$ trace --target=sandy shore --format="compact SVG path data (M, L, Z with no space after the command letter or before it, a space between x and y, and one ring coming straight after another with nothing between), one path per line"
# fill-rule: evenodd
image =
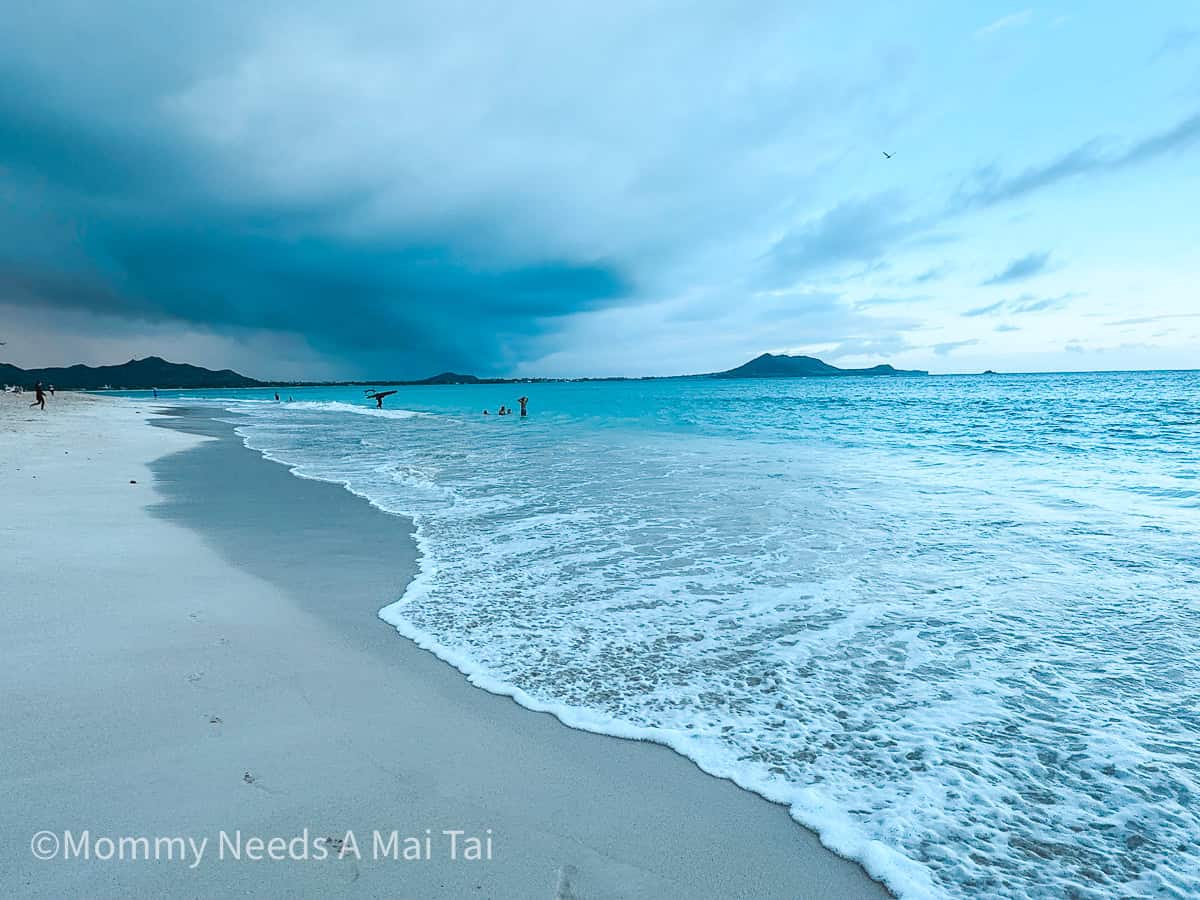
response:
M665 747L581 733L469 685L458 672L396 635L374 613L401 592L415 565L406 521L380 513L337 486L302 480L242 447L226 425L190 415L150 428L145 404L59 394L44 413L27 408L29 397L0 396L0 481L5 507L0 529L7 564L0 568L0 667L5 723L0 732L0 895L23 897L147 897L288 896L570 898L887 897L859 868L827 851L779 807L704 773ZM164 843L156 861L93 858L108 849L99 838L176 837L209 843L200 859L190 846L172 860ZM66 831L90 834L93 859L61 859ZM279 860L248 858L251 838L292 841ZM43 829L61 843L52 860L37 860L30 842ZM392 831L402 858L412 836L421 860L392 859ZM467 859L473 836L492 858ZM242 861L231 858L240 829ZM126 843L127 856L145 845Z

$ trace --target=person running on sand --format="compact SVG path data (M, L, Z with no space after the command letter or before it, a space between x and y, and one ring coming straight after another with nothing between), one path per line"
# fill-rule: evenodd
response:
M41 382L37 382L35 386L35 401L29 405L32 406L39 406L44 412L45 408L45 396Z
M523 396L517 399L520 406L520 417L527 417L527 404L529 399L527 396Z

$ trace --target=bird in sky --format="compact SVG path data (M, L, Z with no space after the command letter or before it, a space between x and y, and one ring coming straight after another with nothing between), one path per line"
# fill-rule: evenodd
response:
M894 156L891 154L885 151L882 151L885 158L890 159Z

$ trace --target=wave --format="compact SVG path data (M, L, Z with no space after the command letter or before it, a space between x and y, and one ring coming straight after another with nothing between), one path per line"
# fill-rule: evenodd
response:
M374 406L358 405L337 401L288 401L281 404L281 409L340 412L391 419L406 419L429 414L411 410L385 407L381 409Z
M665 744L713 774L782 804L831 849L859 863L902 896L1179 893L1200 889L1187 843L1200 818L1186 798L1200 793L1196 753L1200 684L1192 660L1200 637L1194 522L1166 495L1133 507L1129 499L1172 483L1145 455L1077 461L1021 452L1015 462L970 446L902 451L904 419L890 448L812 453L804 443L759 440L751 428L730 437L595 427L562 417L520 429L496 429L474 420L435 415L380 416L372 409L331 400L257 409L239 429L245 443L302 477L338 483L383 511L413 518L419 570L401 598L378 611L381 619L485 688L578 729Z
M751 767L732 765L727 755L696 740L697 736L684 731L634 725L628 721L590 709L539 699L484 666L467 653L439 642L433 635L411 623L404 615L404 607L422 598L422 582L432 576L429 568L422 567L401 599L382 608L377 615L400 634L461 672L471 684L496 695L508 697L529 710L551 714L567 727L596 734L661 744L684 756L709 775L728 780L770 801L785 806L794 820L815 833L825 847L847 859L859 863L868 874L885 885L899 898L931 897L934 890L929 871L901 853L866 835L858 825L834 804L814 791L796 787L776 779L764 778ZM414 529L423 560L427 556L419 524Z

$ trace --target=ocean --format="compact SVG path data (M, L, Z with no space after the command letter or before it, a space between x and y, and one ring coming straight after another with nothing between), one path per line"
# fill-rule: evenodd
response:
M1200 887L1200 372L763 380L672 380L400 388L381 412L353 388L270 391L166 392L228 409L246 445L308 477L339 483L386 512L413 517L421 553L420 575L379 616L468 675L475 683L584 729L666 743L706 770L789 806L794 817L905 897L1029 897L1198 896ZM529 419L494 415L524 392L531 397Z

